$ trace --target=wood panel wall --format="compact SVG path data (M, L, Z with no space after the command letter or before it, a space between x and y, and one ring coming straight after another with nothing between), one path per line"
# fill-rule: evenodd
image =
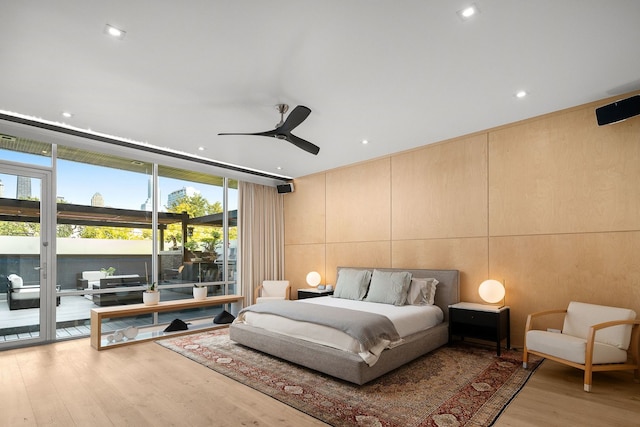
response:
M486 278L504 281L507 289L506 303L511 307L512 344L521 345L526 315L534 311L564 307L572 300L633 308L640 315L640 117L604 127L597 126L594 109L622 97L597 102L377 159L296 179L294 193L285 194L285 272L294 289L306 287L305 276L310 271L319 271L325 283L335 283L337 266L458 269L461 273L461 297L463 301L480 302L476 287Z

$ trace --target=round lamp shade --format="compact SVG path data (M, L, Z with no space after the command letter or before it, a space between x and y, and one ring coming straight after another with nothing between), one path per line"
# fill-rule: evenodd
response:
M316 287L320 284L321 278L320 274L317 272L313 271L309 273L308 273L306 277L306 281L308 285L312 287Z
M490 303L497 303L504 299L505 293L505 289L502 283L496 280L490 279L482 282L478 290L480 296L485 302Z

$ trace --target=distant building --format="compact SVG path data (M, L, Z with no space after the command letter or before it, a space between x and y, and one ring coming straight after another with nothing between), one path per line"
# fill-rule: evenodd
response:
M148 186L147 198L145 202L140 206L140 210L147 211L151 212L153 210L152 193L152 179L153 178L149 177Z
M103 197L100 193L96 193L92 196L91 201L91 206L98 207L103 207L105 206Z
M185 197L191 197L201 193L193 187L182 187L184 188L174 191L168 195L167 202L167 207L171 206L179 200Z
M20 199L25 200L31 198L31 178L29 177L17 176L17 180L16 199Z
M3 197L4 197L4 185L0 179L0 198Z
M151 212L153 210L153 206L152 201L150 198L147 198L145 202L140 206L140 210L145 211Z

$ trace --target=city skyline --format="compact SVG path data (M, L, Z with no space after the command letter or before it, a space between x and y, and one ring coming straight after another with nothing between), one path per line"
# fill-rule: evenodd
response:
M105 196L102 191L94 191L91 186L84 186L80 189L77 185L72 193L75 197L71 198L59 193L56 200L63 200L68 203L91 206L101 206L93 204L93 200L96 194L102 195L102 206L109 207L126 209L143 210L140 205L144 205L147 198L146 194L139 201L120 195L115 199L121 201L114 204L109 203L109 195ZM196 194L200 194L204 197L211 203L218 201L222 202L222 190L220 189L218 196L215 187L209 191L203 191L194 187L199 183L169 179L165 178L166 181L172 181L183 186L169 192L168 196L163 196L161 191L161 198L168 199L169 195L173 193L178 192L185 188L196 188ZM0 196L8 198L17 198L17 176L4 174L0 174L0 184L4 190ZM40 186L38 180L32 180L32 197L38 197ZM229 195L230 206L237 206L237 198L232 190ZM160 210L164 210L168 204L168 200L161 200ZM15 182L12 186L12 177ZM201 184L205 187L214 187ZM112 192L106 192L110 193L117 194Z
M125 209L140 210L148 199L149 175L133 172L62 160L58 160L58 167L57 198L63 198L65 202L74 204L91 206L92 197L98 192L104 200L104 206ZM187 187L195 188L209 203L222 202L223 198L222 187L206 184L163 177L159 177L160 196L159 209L164 211L169 194ZM4 188L4 197L14 197L17 193L17 176L4 173L0 173L0 180ZM228 209L237 209L237 191L229 191L228 198ZM38 179L31 179L31 196L40 198L40 183ZM17 156L6 160L25 161ZM3 150L3 155L13 153Z

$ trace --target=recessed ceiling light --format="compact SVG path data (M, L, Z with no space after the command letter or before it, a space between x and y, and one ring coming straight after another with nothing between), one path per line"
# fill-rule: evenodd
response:
M370 142L366 139L364 139L360 142L364 145L365 145L369 143Z
M463 20L467 20L471 18L479 13L479 9L478 8L475 4L472 4L462 9L457 11L458 16Z
M104 33L116 39L123 39L126 34L126 32L109 24L106 24L104 29Z
M523 98L527 96L529 94L526 91L522 90L520 90L514 95L518 98Z
M278 170L282 170L282 167L281 166L277 166L276 169Z
M201 146L199 147L198 148L199 151L203 151L206 149L202 146Z
M65 112L62 112L62 116L66 118L70 118L73 117L73 114L67 111L63 111Z

